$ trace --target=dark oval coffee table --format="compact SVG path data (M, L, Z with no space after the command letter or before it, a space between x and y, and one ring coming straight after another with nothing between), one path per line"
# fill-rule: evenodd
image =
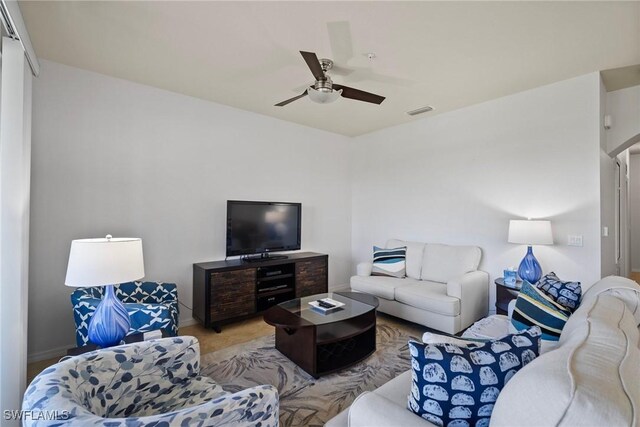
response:
M351 292L336 292L325 294L319 294L287 301L270 308L264 315L265 322L275 327L275 341L276 349L315 378L338 370L362 360L374 352L376 348L376 309L378 305L377 298L367 294ZM326 297L345 303L341 310L328 314L321 314L311 309L308 303Z

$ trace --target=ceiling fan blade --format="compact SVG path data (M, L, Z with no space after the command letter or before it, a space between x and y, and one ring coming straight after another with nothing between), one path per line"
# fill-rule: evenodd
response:
M361 101L377 104L381 104L385 99L385 97L353 88L337 84L333 84L333 89L338 90L343 89L342 96L348 98Z
M313 83L309 83L298 86L297 87L292 89L293 92L297 92L306 91L309 87L313 87L315 83L316 82L311 82Z
M327 22L327 28L334 61L338 63L346 64L349 60L353 58L353 44L351 36L350 23L347 21L337 21L333 22Z
M274 105L274 106L278 106L281 107L286 105L290 103L307 95L307 91L305 90L302 94L286 100Z
M312 52L300 51L300 52L307 64L316 80L321 80L325 79L325 76L318 58L316 54Z

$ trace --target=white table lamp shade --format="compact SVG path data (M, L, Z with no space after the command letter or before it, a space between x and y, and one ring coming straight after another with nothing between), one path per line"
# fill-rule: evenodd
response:
M551 226L551 222L547 220L510 220L509 226L508 241L510 243L533 245L553 245L553 240Z
M144 269L142 245L141 238L113 238L109 236L105 238L72 240L65 284L72 287L88 287L118 284L138 280L144 277Z

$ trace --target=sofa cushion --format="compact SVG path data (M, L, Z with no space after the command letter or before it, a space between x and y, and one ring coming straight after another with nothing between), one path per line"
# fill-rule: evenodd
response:
M373 261L371 275L385 276L401 278L406 277L406 247L404 246L386 249L373 246Z
M536 326L529 330L497 340L476 345L458 346L451 344L424 344L409 340L412 368L412 384L408 402L409 409L436 425L452 426L477 426L488 427L493 407L502 389L518 370L532 361L538 356L540 330Z
M535 325L540 327L542 331L542 339L552 341L558 341L561 333L571 313L552 299L542 291L525 280L517 297L511 320L514 327L518 330L523 330Z
M480 262L481 255L481 251L478 247L472 246L454 246L439 244L426 244L424 250L421 274L421 279L431 281L445 283L450 280L457 278L468 272L477 270Z
M369 294L389 300L394 300L395 296L395 289L413 284L419 283L419 281L408 278L403 279L383 276L353 276L350 281L350 285L352 290Z
M640 425L640 351L637 346L639 335L632 313L622 300L602 293L595 298L583 301L581 305L569 319L562 333L560 347L541 356L517 374L504 389L495 405L491 426L538 426L542 425L565 426L583 425L604 426L623 426Z
M183 379L174 383L165 389L157 396L146 396L142 393L139 394L142 398L135 407L131 405L132 411L127 416L137 417L150 416L157 414L159 412L172 412L202 404L211 400L216 399L228 394L214 381L211 378L203 376L197 376L191 378Z
M409 394L411 387L411 370L408 370L374 390L373 393L380 395L390 400L403 408L406 407L407 401L407 395Z
M423 255L425 244L426 243L405 241L394 239L390 239L385 246L388 248L406 246L407 250L406 257L406 275L411 278L416 279L420 279Z
M410 306L429 311L449 316L456 316L460 314L460 299L447 295L446 285L441 283L424 281L395 288L395 300Z
M554 272L552 272L542 277L536 284L536 287L542 290L556 302L572 313L579 305L582 293L580 282L561 281Z

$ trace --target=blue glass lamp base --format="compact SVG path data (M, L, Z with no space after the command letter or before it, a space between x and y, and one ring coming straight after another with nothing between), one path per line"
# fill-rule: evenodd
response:
M91 342L103 348L119 345L130 329L130 321L128 313L125 307L120 300L116 297L113 285L106 285L105 290L104 297L96 309L88 327L88 337Z
M522 280L525 280L532 284L534 284L541 278L542 274L542 270L540 265L534 255L533 256L532 246L528 246L527 252L525 256L522 260L519 266L518 270L518 274Z

